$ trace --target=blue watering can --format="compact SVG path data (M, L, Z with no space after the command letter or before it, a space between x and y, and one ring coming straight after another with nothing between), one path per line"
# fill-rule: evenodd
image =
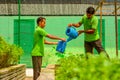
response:
M69 37L66 42L62 41L59 41L57 46L56 51L63 53L64 53L67 43L68 42L72 40L72 39L76 39L78 37L78 33L74 27L67 27L66 32L65 32L68 37L69 35Z
M63 53L64 53L66 47L66 43L68 43L61 40L58 42L58 44L56 50L57 51Z
M66 35L70 37L67 39L67 42L73 39L76 39L78 37L78 33L74 27L68 27L66 31Z

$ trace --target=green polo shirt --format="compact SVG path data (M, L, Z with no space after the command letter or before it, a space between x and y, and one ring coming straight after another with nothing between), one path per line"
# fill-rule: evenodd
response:
M95 32L92 34L85 33L84 39L86 40L84 41L92 42L90 41L94 41L99 39L98 26L98 18L97 17L93 15L91 19L88 19L86 15L84 15L80 21L80 23L82 23L84 27L84 30L95 29Z
M44 56L44 38L48 33L43 29L38 26L37 26L34 33L34 43L32 52L32 56Z

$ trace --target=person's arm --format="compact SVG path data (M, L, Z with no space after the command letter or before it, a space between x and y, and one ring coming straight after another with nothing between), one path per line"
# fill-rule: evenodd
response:
M68 28L69 27L73 26L77 28L81 26L83 24L79 22L78 23L74 23L68 24Z
M93 34L95 31L95 29L88 29L90 30L85 30L84 32L89 34Z
M78 23L74 23L68 24L68 28L69 27L73 26L77 28L81 26L84 22L84 15Z
M87 30L79 30L78 32L79 36L81 33L93 34L95 31L95 29L91 29Z
M64 38L60 38L56 36L50 35L52 34L48 34L45 36L51 39L54 39L59 40L66 41Z
M62 41L66 41L64 38L60 38L56 36L54 36L50 34L48 34L45 30L41 29L38 30L39 35L41 35L45 37L47 37L51 39L62 40Z
M52 42L45 40L44 41L45 44L54 45L58 44L58 42Z

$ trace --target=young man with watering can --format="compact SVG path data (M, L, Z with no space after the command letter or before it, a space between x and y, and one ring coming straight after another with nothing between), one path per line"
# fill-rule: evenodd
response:
M98 18L94 15L95 13L95 9L92 7L88 7L86 11L86 14L81 18L83 19L79 20L81 21L75 24L73 23L68 25L69 27L73 26L77 28L81 26L83 23L84 29L85 30L79 30L78 32L79 36L82 32L83 33L85 34L84 38L84 42L85 52L87 54L91 54L89 53L93 54L93 48L95 48L99 54L102 53L103 53L109 58L108 54L106 52L102 46L101 43L98 31Z
M56 36L54 36L50 34L49 34L44 30L46 22L46 19L42 17L39 17L37 20L37 26L34 33L34 42L32 52L32 56L33 70L33 80L37 80L37 79L40 75L41 68L42 62L42 58L44 55L44 44L54 44L52 45L57 44L59 43L57 42L50 42L45 40L44 38L47 37L51 39L62 40L63 41L67 41L63 38L60 38Z

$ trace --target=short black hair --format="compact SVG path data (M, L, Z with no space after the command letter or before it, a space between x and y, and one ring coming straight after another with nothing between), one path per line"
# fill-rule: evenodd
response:
M38 17L37 20L37 24L39 24L39 22L44 20L45 19L46 21L46 18L42 17Z
M94 14L95 13L95 9L92 7L88 7L86 11L86 13L90 14Z

